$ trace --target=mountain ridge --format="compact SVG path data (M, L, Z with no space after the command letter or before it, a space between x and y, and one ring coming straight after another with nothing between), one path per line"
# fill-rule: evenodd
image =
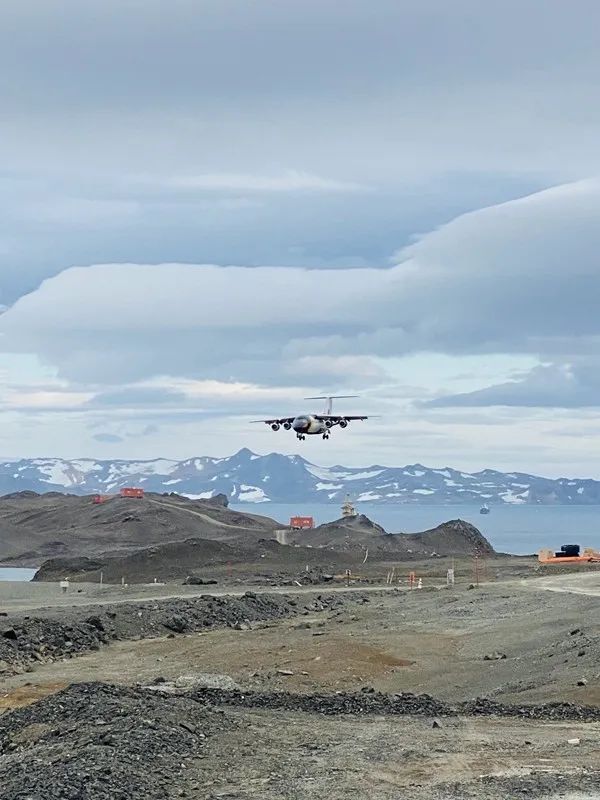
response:
M552 479L520 472L503 472L487 469L472 473L451 468L432 468L417 464L395 467L376 465L361 467L321 467L298 455L283 455L274 452L259 456L245 447L232 456L221 458L201 456L181 460L162 458L140 460L128 459L101 460L48 458L0 460L0 495L26 491L45 493L53 491L79 495L98 493L112 494L127 486L139 486L151 492L180 494L195 499L207 499L219 494L225 494L230 503L266 504L271 503L340 503L348 493L354 501L381 504L459 504L600 505L600 481L592 479L558 478Z

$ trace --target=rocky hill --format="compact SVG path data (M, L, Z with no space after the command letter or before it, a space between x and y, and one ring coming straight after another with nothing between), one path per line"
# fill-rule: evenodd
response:
M257 541L262 538L271 538L280 524L270 518L228 510L222 503L180 497L148 494L142 499L114 497L96 506L92 496L63 495L55 493L40 495L28 493L0 499L0 563L35 567L48 558L92 556L112 550L133 550L153 544L162 544L194 537L229 543Z
M268 578L305 577L307 568L333 573L362 564L367 549L370 555L370 564L391 561L405 561L450 555L454 556L493 555L494 551L490 544L474 526L461 520L449 521L432 530L414 534L388 534L382 527L361 515L354 518L342 518L309 531L288 532L287 545L275 541L273 531L270 538L250 538L227 542L199 537L169 542L133 550L98 553L92 556L56 557L45 561L34 577L35 581L58 581L68 576L69 580L99 582L101 572L106 583L148 583L154 581L180 581L192 575L208 578L217 576L227 581L238 575Z
M355 517L343 518L324 524L313 529L297 532L290 537L290 541L313 547L325 547L340 550L351 550L359 546L376 555L384 553L404 559L452 555L457 556L494 555L494 548L475 526L462 520L453 520L443 523L432 530L411 534L389 534L380 526L361 514Z
M110 461L47 459L27 459L0 463L0 495L27 490L37 492L66 492L83 495L95 492L118 493L120 488L134 485L156 493L173 492L194 499L208 499L223 493L231 503L340 503L348 492L356 502L367 503L455 504L542 504L587 505L600 504L600 480L561 478L556 480L520 473L504 473L491 470L469 473L446 467L438 469L415 464L402 467L369 466L360 468L318 466L297 455L290 456L273 453L262 456L243 449L228 458L197 457L181 461L162 459L143 461Z
M72 581L99 582L101 572L106 583L119 583L123 578L126 583L150 583L156 580L181 582L193 576L192 582L216 578L227 583L239 575L260 580L275 575L288 577L292 575L302 577L307 567L333 572L339 567L339 554L328 549L280 545L275 540L265 539L245 544L236 544L198 538L192 538L135 550L131 552L110 552L82 558L54 558L44 562L34 577L34 581L57 581L67 577ZM355 556L344 560L344 565L354 566L360 562L358 549Z

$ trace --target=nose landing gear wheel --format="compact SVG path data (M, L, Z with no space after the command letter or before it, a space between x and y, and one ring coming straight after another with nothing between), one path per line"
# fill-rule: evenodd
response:
M326 433L322 435L323 440L328 440L330 437L331 436L327 433Z

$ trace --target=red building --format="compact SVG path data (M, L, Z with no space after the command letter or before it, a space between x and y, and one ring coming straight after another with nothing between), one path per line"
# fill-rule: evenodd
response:
M290 527L294 529L310 529L314 528L314 522L313 517L303 517L298 516L290 518Z
M120 490L120 494L122 497L143 498L144 496L144 490L141 488L125 487Z

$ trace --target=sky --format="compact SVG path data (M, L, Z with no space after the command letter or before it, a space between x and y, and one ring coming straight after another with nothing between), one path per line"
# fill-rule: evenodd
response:
M597 448L600 431L600 51L597 46L600 6L595 0L509 0L495 4L471 0L345 0L34 0L3 0L0 47L0 457L130 458L226 456L246 446L258 453L301 453L316 464L410 464L600 478ZM334 406L339 412L373 414L373 419L303 442L252 421L266 417L322 410L311 395L357 395Z

